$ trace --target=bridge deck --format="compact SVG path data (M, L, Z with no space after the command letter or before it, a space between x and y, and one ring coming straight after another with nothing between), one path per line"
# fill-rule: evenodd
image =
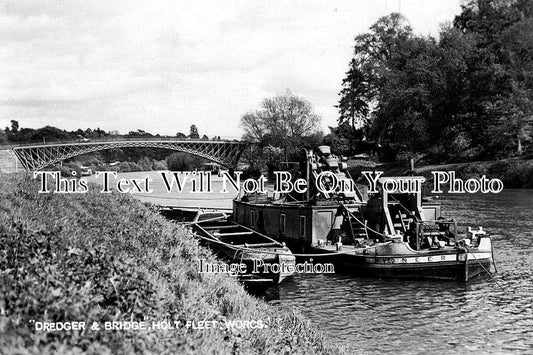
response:
M5 146L1 146L0 150L9 147L15 154L22 166L28 171L39 170L63 160L84 154L102 150L121 148L141 148L145 147L167 149L191 154L217 163L230 169L235 167L245 147L245 143L239 141L217 140L175 139L166 137L144 138L133 138L105 139L85 141L80 140L74 141L59 141Z
M87 145L112 142L133 142L137 141L148 142L155 142L190 143L205 143L232 144L241 145L245 143L235 139L206 140L196 139L189 139L166 137L121 137L119 138L105 138L82 140L83 139L71 140L54 140L44 141L26 142L11 144L0 144L0 150L4 150L22 147L27 148L47 146L56 146L78 144Z

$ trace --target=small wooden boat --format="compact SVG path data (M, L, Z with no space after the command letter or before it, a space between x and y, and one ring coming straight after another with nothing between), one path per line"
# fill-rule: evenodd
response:
M197 235L214 248L229 264L245 264L245 272L239 272L238 278L245 282L268 282L279 283L294 273L295 258L285 245L265 235L251 229L230 221L225 213L211 212L198 213L191 226Z

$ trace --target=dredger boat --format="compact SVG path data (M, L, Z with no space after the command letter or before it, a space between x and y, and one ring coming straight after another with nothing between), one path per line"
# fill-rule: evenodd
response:
M253 194L236 197L233 206L233 218L234 222L286 243L292 251L317 253L321 257L312 257L315 262L331 261L339 269L361 276L444 279L466 281L490 269L493 258L492 240L480 226L476 231L469 227L464 233L459 233L456 220L442 217L440 204L422 197L422 191L405 192L390 189L390 179L402 180L407 177L392 177L380 178L377 182L377 192L369 193L355 185L348 171L346 161L331 153L329 146L320 146L314 149L302 149L298 178L307 179L309 189L304 193L288 193L283 195ZM424 180L423 176L412 179ZM352 186L349 190L341 187Z

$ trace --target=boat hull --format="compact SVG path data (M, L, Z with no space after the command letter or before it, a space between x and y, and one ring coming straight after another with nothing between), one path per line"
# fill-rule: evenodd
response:
M293 275L293 273L284 271L274 272L271 269L258 266L260 262L264 265L268 264L273 265L290 264L294 265L296 258L289 252L287 248L281 248L277 249L273 248L261 252L260 250L251 252L247 251L236 250L231 248L221 247L219 244L211 243L212 247L217 251L218 255L229 263L241 263L245 264L248 271L247 275L240 278L246 282L271 282L278 284L287 278Z
M219 220L217 221L206 221L194 223L192 226L196 233L201 237L203 242L211 246L216 253L225 261L230 264L244 264L246 268L244 273L238 273L238 278L244 282L255 283L280 283L286 278L294 273L287 268L283 268L282 265L295 265L295 258L287 247L273 239L240 225L229 222L225 220Z
M480 236L475 244L470 241L459 247L460 240L452 240L444 246L428 247L417 250L413 249L407 241L379 242L364 248L357 247L352 244L342 244L342 251L338 251L334 241L341 240L342 231L342 206L327 205L311 206L296 205L284 206L255 204L248 202L234 201L234 218L236 222L261 232L280 242L284 243L295 253L332 254L325 256L312 256L314 263L333 263L336 272L348 273L362 277L428 279L467 281L481 274L488 274L492 263L492 240L486 236ZM366 241L374 240L365 234L362 239ZM298 223L285 223L288 221L298 221ZM436 219L437 212L431 218ZM438 230L436 234L443 235Z
M465 282L477 276L487 273L491 266L492 262L490 253L470 253L468 260L459 260L461 254L427 255L422 254L417 256L409 255L372 256L341 254L333 254L330 256L323 256L313 259L318 262L329 262L335 264L335 272L348 273L360 277L394 278L405 279L435 279L460 281Z

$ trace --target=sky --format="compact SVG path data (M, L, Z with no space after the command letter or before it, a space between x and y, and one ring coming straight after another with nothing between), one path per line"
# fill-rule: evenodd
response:
M336 0L144 1L29 0L25 1L0 1L0 127L10 126L10 120L17 120L21 127L38 128L49 125L68 130L95 128L123 133L139 129L155 134L173 135L180 131L188 135L191 124L196 124L201 135L237 138L241 136L240 117L247 112L259 109L263 100L289 90L311 102L315 110L322 118L322 129L336 125L338 94L352 54L354 36L364 32L382 16L400 11L408 20L416 34L437 36L441 24L452 20L460 11L460 0Z

